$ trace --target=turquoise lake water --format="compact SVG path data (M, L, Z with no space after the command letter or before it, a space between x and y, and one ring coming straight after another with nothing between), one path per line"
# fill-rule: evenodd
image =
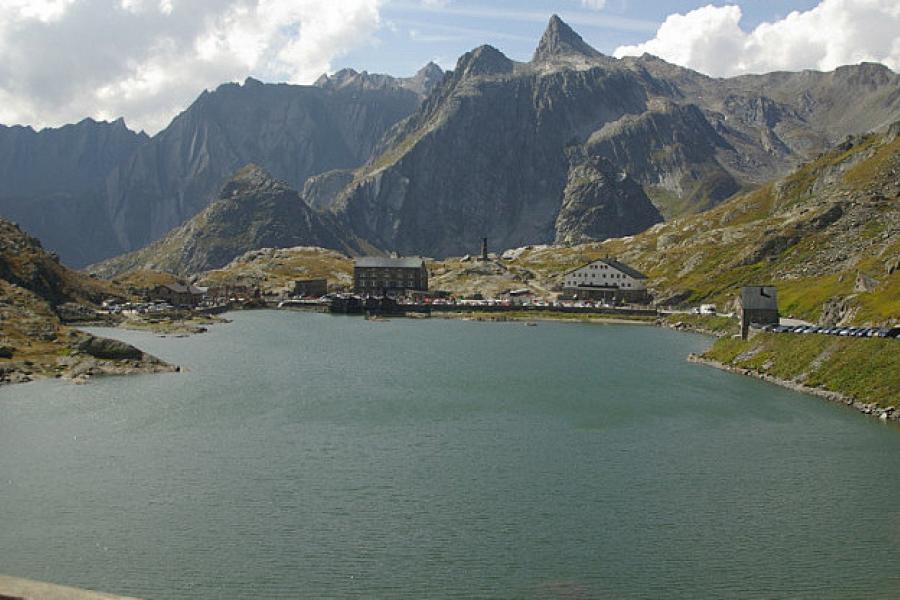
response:
M900 587L900 429L819 399L684 361L687 354L707 347L708 338L650 327L551 323L483 323L440 320L376 322L318 314L263 311L231 314L234 323L213 327L208 334L181 339L117 330L106 332L186 368L184 373L103 379L85 386L49 381L0 389L0 573L148 598L498 598L627 599L650 598L899 598Z

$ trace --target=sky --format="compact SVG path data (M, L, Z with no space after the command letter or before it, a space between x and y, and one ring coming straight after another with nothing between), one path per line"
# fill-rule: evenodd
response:
M714 76L805 69L831 70L840 65L874 60L900 72L900 0L733 0L726 2L679 0L73 0L0 0L0 123L53 127L90 117L99 120L124 119L130 128L156 134L204 90L251 76L266 82L312 83L319 75L346 67L401 76L411 75L430 60L450 70L460 55L484 43L495 46L513 59L528 61L551 15L558 14L602 53L619 57L646 52Z

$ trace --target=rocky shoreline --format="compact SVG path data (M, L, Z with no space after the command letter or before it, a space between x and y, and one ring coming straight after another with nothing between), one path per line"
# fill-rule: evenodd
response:
M778 385L782 387L803 393L814 395L830 401L848 406L862 413L879 419L883 421L895 421L900 422L900 410L892 406L882 408L875 403L862 402L846 395L833 391L807 386L797 382L776 377L761 371L747 368L737 367L704 357L692 352L688 357L689 362L705 365L735 374L747 376Z
M69 332L64 353L0 363L0 386L23 383L44 379L65 379L77 383L86 383L95 377L174 372L180 372L180 367L165 362L126 343L110 339L98 337L75 330Z

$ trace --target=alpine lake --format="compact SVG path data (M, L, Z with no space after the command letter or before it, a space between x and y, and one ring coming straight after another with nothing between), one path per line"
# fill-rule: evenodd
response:
M131 343L185 369L180 373L99 379L86 385L45 381L0 389L0 573L155 600L240 598L761 599L900 598L900 430L842 406L686 361L711 343L708 338L654 327L543 322L536 326L437 319L376 321L311 313L251 311L229 314L233 321L191 338L161 338L146 332L90 330Z

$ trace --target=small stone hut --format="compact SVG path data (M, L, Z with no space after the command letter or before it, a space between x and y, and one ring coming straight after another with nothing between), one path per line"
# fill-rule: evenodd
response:
M748 286L741 289L740 303L741 335L742 339L747 339L748 331L751 323L762 325L773 324L778 324L780 317L778 310L776 288L771 286Z

